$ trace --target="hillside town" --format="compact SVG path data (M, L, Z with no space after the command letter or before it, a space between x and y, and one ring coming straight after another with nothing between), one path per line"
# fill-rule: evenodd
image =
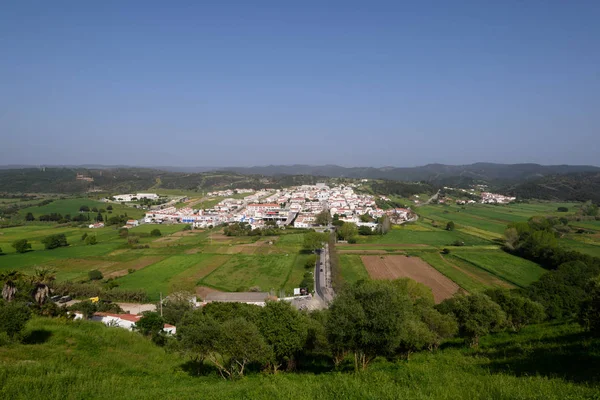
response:
M212 207L195 209L191 207L178 208L166 205L158 209L148 210L143 219L143 223L178 223L189 224L196 228L205 228L222 224L238 222L246 222L254 229L261 228L269 224L279 226L289 226L297 228L310 228L315 226L317 215L325 211L345 222L352 222L359 226L365 225L375 229L376 223L366 222L364 216L368 216L370 220L375 220L387 214L394 223L400 223L409 219L412 211L408 208L393 208L384 210L376 205L376 196L355 193L355 184L330 187L323 183L312 185L304 185L281 189L264 189L256 191L249 189L236 189L212 192L207 195L209 199L225 197ZM228 197L241 194L248 194L241 198ZM124 198L120 195L114 198Z

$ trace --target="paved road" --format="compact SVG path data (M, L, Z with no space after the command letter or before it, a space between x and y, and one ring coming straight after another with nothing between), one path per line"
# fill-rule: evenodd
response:
M331 275L329 259L328 244L322 250L321 248L320 256L316 265L314 274L315 280L315 291L317 296L326 304L330 303L333 299L334 294L331 282Z

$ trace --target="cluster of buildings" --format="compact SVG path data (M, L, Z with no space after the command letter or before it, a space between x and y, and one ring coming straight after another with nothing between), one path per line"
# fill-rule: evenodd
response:
M516 197L512 197L499 194L497 194L486 192L482 192L481 195L481 202L485 204L507 204L511 202L516 200Z
M355 193L353 185L330 187L321 182L315 185L305 185L282 189L265 189L254 192L250 189L239 189L211 192L208 196L230 196L236 193L251 193L241 199L225 198L211 208L201 209L167 207L146 212L144 223L183 223L190 224L197 228L204 228L225 223L246 222L254 229L263 227L269 222L279 226L285 225L301 228L309 228L315 225L318 214L325 211L333 215L337 214L342 221L355 223L359 225L368 223L362 222L360 217L365 214L375 219L387 214L395 221L409 219L410 210L401 208L384 211L376 205L375 196Z
M125 202L130 202L135 200L139 200L145 198L151 200L158 200L160 196L158 194L154 193L138 193L136 194L120 194L112 197L116 200L114 201Z

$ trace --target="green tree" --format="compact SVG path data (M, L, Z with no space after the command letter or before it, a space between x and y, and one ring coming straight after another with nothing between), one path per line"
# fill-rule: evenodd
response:
M85 242L86 245L93 245L97 244L97 239L96 235L90 235L86 237Z
M5 301L10 302L14 299L18 290L17 285L18 280L22 277L21 273L15 270L10 270L0 274L0 280L3 284L2 293L2 297Z
M358 234L358 229L355 223L345 223L344 225L337 229L338 238L341 240L348 240L354 237Z
M295 368L295 354L301 350L306 340L307 334L307 330L304 319L300 313L287 302L269 301L260 313L257 323L260 332L266 341L273 349L274 361L272 365L275 372L285 363L289 371Z
M388 281L359 281L354 285L343 288L334 299L330 307L330 312L326 327L328 339L335 358L339 359L349 352L354 352L355 369L366 369L370 362L377 356L390 356L397 352L404 334L403 326L412 316L412 305L408 296Z
M60 247L64 247L68 246L67 239L65 234L55 234L47 236L40 242L42 242L47 250L50 249L54 249Z
M83 206L80 206L79 211L82 212L89 212L90 210L89 206L85 205L81 205Z
M221 332L221 336L217 342L217 353L222 355L226 358L224 363L219 363L215 353L210 353L213 357L212 361L217 365L223 375L232 378L243 376L245 368L249 363L267 363L272 360L272 351L259 331L256 325L242 318L236 318L223 323Z
M323 247L323 243L327 241L327 238L325 234L314 232L309 232L304 235L303 244L303 250L310 252L315 252Z
M214 318L203 314L201 309L185 313L177 327L177 338L180 344L180 352L197 362L203 362L212 353L216 352L217 347L217 341L222 337L221 332L222 332L220 324ZM214 357L219 357L215 353Z
M164 326L164 320L158 313L154 312L144 312L141 317L135 325L135 329L141 333L145 336L149 336L153 338L161 334L162 334Z
M468 295L457 295L440 303L437 307L440 312L444 314L453 314L457 321L459 328L459 335L464 338L472 346L477 346L479 343L479 338L493 331L501 328L504 324L506 319L506 315L502 310L499 305L492 301L488 296L478 293Z
M153 229L150 233L150 235L154 237L158 237L161 236L161 232L160 230L155 228L156 229Z
M97 305L89 300L85 300L76 304L76 307L71 307L71 310L75 311L80 311L85 319L91 319L97 311Z
M586 287L587 297L581 304L578 316L579 323L587 330L595 336L600 338L600 276L590 280Z
M358 233L361 235L366 236L373 235L373 230L368 226L363 225L358 228Z
M81 237L81 240L84 241L86 241L84 240L88 237L88 233L84 233Z
M581 209L580 209L582 214L586 216L596 216L598 213L598 206L590 201L588 201L582 205Z
M31 212L28 212L25 217L26 221L34 221L35 219L35 218Z
M46 301L49 298L50 292L49 286L53 280L54 281L56 277L55 275L56 271L48 268L36 268L33 275L30 278L33 285L32 295L38 306L42 306Z
M321 226L327 226L332 222L332 218L330 213L328 210L324 210L319 213L316 216L315 220L316 224L320 225Z
M106 209L110 211L114 210L113 209L113 206L112 205L108 205Z
M15 248L16 252L20 253L24 253L31 249L31 245L28 241L27 239L21 239L17 240L12 243L12 247Z
M498 304L505 313L507 317L506 322L509 327L515 332L521 330L524 326L541 322L545 319L545 314L544 307L539 303L510 291L505 289L491 289L485 292L494 302Z
M449 221L446 225L446 230L451 231L453 231L455 228L455 223L453 221Z
M104 219L101 213L99 211L95 219L98 222L103 222L104 220Z
M389 216L385 215L383 215L379 220L379 229L380 233L384 235L388 233L390 231L391 227L391 222Z
M103 275L102 272L96 269L97 270L92 270L88 272L88 278L90 281L95 280L101 280L103 279Z
M25 304L18 302L0 302L0 333L5 333L10 338L14 338L22 332L31 316L31 313L29 309Z

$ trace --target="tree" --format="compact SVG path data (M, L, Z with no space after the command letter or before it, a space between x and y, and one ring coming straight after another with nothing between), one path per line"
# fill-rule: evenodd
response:
M598 213L598 206L590 201L588 201L582 205L581 210L582 215L587 216L596 216Z
M98 222L103 222L104 220L102 215L99 211L95 219Z
M29 241L26 239L21 239L17 240L12 243L12 247L19 253L24 253L31 249L31 244L27 242Z
M138 321L135 325L135 329L141 333L145 336L149 336L153 338L159 335L163 332L164 324L164 320L158 313L154 312L144 312L142 317Z
M95 280L101 280L103 279L103 275L101 271L97 270L92 270L88 272L88 278L90 281Z
M98 212L98 208L94 206L94 207L91 208L91 211L94 212Z
M195 361L200 362L209 357L211 353L216 352L217 346L217 342L221 336L221 326L214 318L203 314L202 310L195 310L184 315L177 327L177 338L180 343L180 351Z
M455 223L453 221L449 221L446 225L446 230L451 231L453 231L455 228Z
M304 235L303 246L303 250L310 252L315 252L323 247L323 242L327 241L326 235L321 233L313 232L309 232Z
M379 231L384 235L388 233L391 228L391 222L389 216L385 215L379 219Z
M18 302L0 302L0 333L5 333L10 338L17 336L22 332L31 316L31 313L29 309L25 304Z
M89 206L85 205L82 205L81 207L80 205L79 212L89 212L90 210Z
M227 375L231 378L243 376L245 368L249 363L268 363L272 358L272 353L270 348L256 326L256 325L242 318L237 318L223 322L221 336L217 342L216 351L225 357L225 363L219 364L215 353L210 354L214 357L211 359L219 368L223 376Z
M2 248L0 248L0 256L4 254L2 250Z
M31 212L28 212L25 217L26 221L34 221L35 219L35 218Z
M586 291L588 294L588 298L581 303L578 318L579 322L582 326L596 337L600 337L600 276L590 280L586 287Z
M295 366L294 355L301 350L306 340L307 332L302 315L287 302L269 301L261 310L257 323L259 330L266 342L272 347L274 356L273 369L276 372L282 364L287 363L287 370L292 370Z
M85 242L86 245L93 245L97 244L97 239L96 235L90 235L86 237Z
M332 222L332 218L330 213L328 210L324 210L319 213L316 216L315 220L316 224L320 225L321 226L327 226Z
M539 303L510 291L505 289L491 289L485 292L492 300L500 306L507 316L506 323L514 332L521 330L524 326L541 322L545 319L545 314L544 307Z
M114 210L113 209L113 206L112 205L108 205L106 209L110 211Z
M17 281L21 278L22 274L15 270L11 270L0 274L0 281L3 282L2 297L5 301L10 302L14 299L17 292Z
M158 237L161 236L161 232L160 230L155 228L156 229L153 229L150 233L150 235L154 237Z
M64 247L68 246L67 240L65 234L53 234L55 235L50 235L46 237L41 241L44 245L46 250L47 249L54 249L60 247Z
M338 235L338 238L342 240L348 240L351 238L355 237L358 233L358 229L355 223L345 223L344 225L340 227L337 231Z
M88 237L88 233L87 232L83 234L81 238L82 242L83 241Z
M492 301L488 296L478 293L468 295L457 295L440 303L437 307L440 312L444 314L453 314L457 321L459 328L459 335L464 338L472 346L478 346L480 337L500 328L504 325L506 319L506 315L502 310L499 305Z
M558 207L557 210L559 212L568 212L568 208L566 207Z
M80 311L85 319L91 319L97 311L97 306L89 300L85 300L85 301L80 302L70 308L72 310Z
M390 356L397 352L404 334L403 326L411 318L412 304L408 296L388 281L359 281L355 285L346 287L340 291L331 304L329 317L326 326L328 339L335 358L339 358L349 352L354 352L355 369L366 369L369 363L377 356Z
M364 236L373 235L374 232L373 231L369 226L363 225L358 228L358 232L359 234Z
M32 291L32 295L34 299L39 306L43 305L48 298L50 294L50 290L49 286L51 282L55 280L55 271L51 269L45 268L36 268L33 275L30 279L34 287Z

